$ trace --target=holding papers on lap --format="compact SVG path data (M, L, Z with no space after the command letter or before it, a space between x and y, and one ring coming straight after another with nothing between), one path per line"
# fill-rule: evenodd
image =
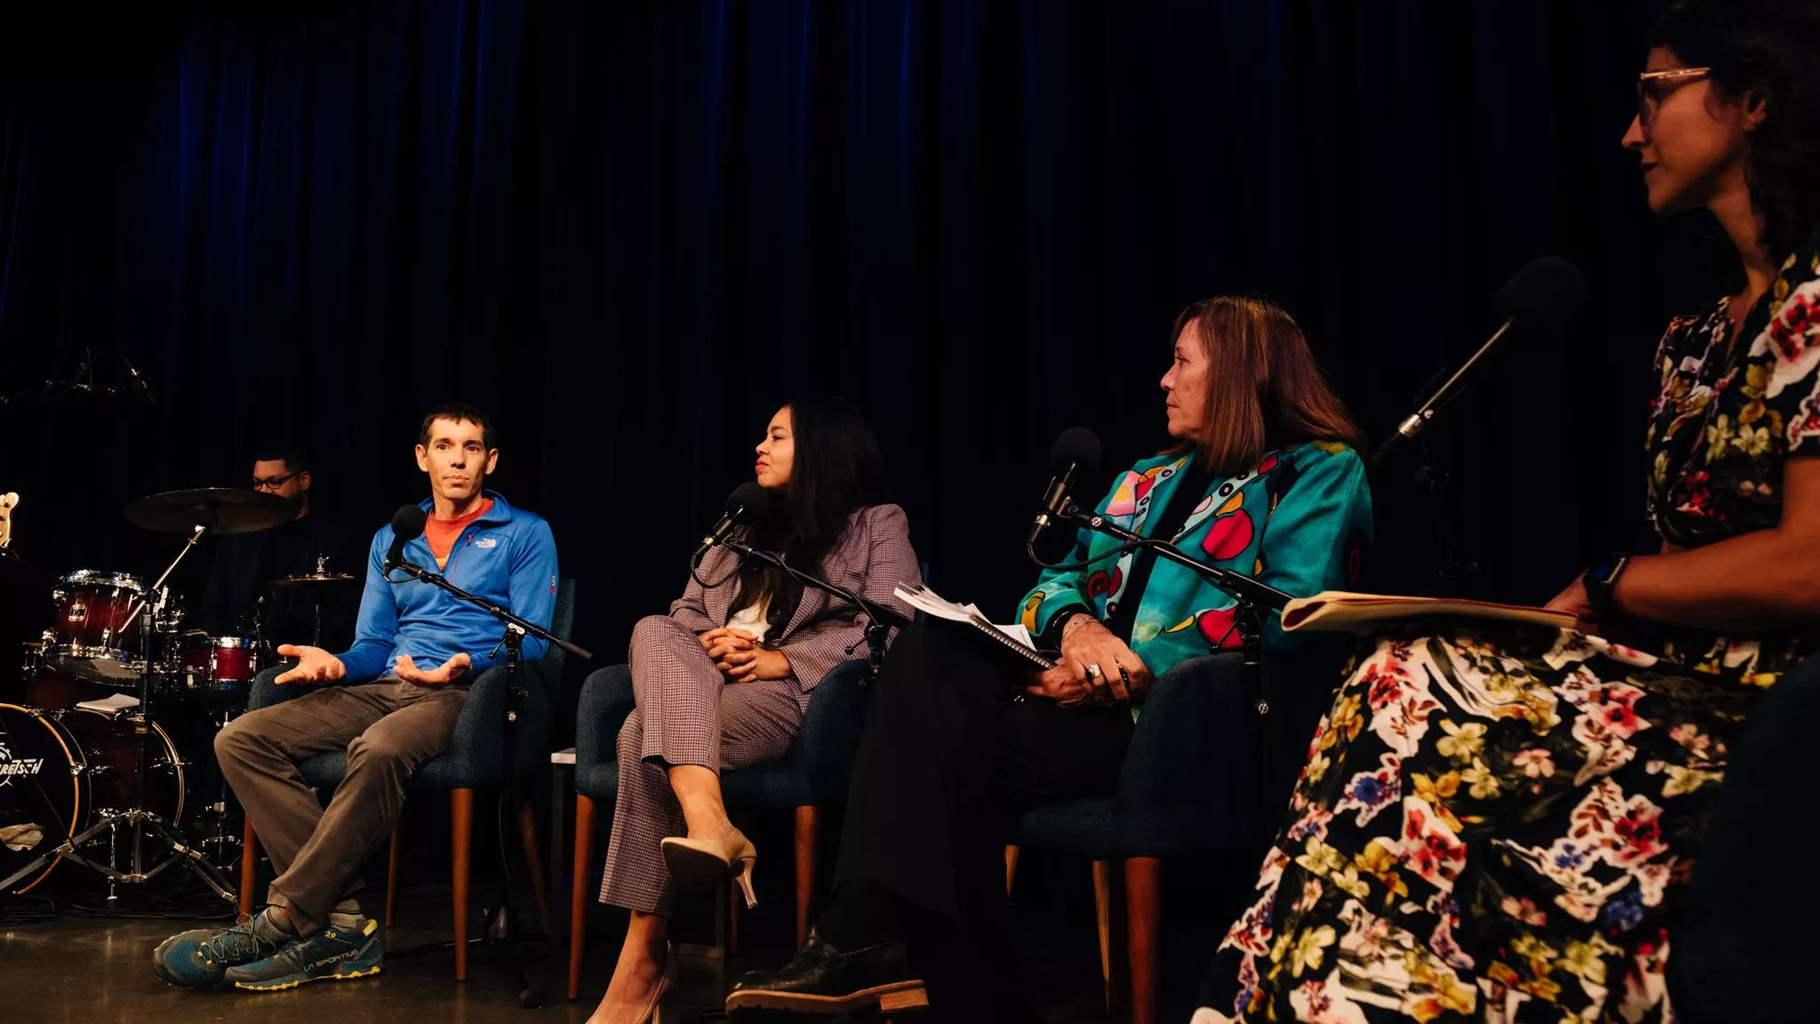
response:
M1400 621L1423 618L1437 618L1515 622L1565 629L1575 628L1575 618L1570 614L1543 608L1461 599L1366 594L1329 591L1292 601L1282 609L1282 626L1285 631L1318 631L1369 632Z
M996 646L1022 660L1029 667L1046 670L1054 667L1054 662L1036 649L1029 633L1021 624L1000 625L992 623L976 605L959 605L942 597L924 585L914 590L894 588L895 595L916 609L932 617L965 625L991 640Z

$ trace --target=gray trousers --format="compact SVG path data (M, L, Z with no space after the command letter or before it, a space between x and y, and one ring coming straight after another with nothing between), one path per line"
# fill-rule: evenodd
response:
M667 776L670 766L693 765L715 770L741 767L783 757L796 735L810 696L792 679L731 684L717 670L693 632L669 616L649 616L634 628L629 657L636 704L616 740L619 783L599 901L641 912L668 914L674 897L660 845L663 838L686 835L686 823Z
M221 769L279 874L270 886L267 903L284 907L302 935L310 934L360 888L359 868L369 854L390 836L402 807L408 780L418 767L447 748L468 693L465 685L428 687L385 678L370 684L321 686L298 698L245 714L218 732L213 746ZM297 766L308 758L346 748L347 772L325 810Z

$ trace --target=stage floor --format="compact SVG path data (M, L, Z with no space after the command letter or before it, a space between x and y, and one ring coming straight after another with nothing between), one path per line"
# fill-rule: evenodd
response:
M610 974L625 918L604 907L592 914L581 998L571 1004L561 998L566 976L566 947L554 961L546 944L526 944L532 970L549 992L549 1005L532 1011L518 1007L513 971L502 947L473 944L467 982L452 981L453 951L438 948L388 959L381 977L347 982L319 983L277 993L180 990L157 980L149 965L150 950L168 934L205 923L193 920L108 918L71 915L24 923L0 924L0 1020L51 1022L235 1022L299 1017L348 1024L407 1021L412 1024L559 1021L585 1021ZM1092 918L1040 912L1017 915L1026 978L1046 1022L1105 1022ZM401 893L399 926L388 934L388 948L395 950L447 941L447 888L429 886ZM746 923L745 947L728 964L729 973L780 963L789 956L786 914L761 912ZM702 1012L718 1003L710 961L685 961L685 975L666 1007L666 1020L692 1024L720 1019Z

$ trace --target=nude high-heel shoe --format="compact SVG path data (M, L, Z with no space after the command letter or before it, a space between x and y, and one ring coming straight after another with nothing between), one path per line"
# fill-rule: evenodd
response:
M710 888L731 876L742 890L748 909L755 907L757 902L751 882L756 856L755 848L739 829L733 828L717 839L694 839L675 837L663 839L660 845L671 876L679 885L694 888Z
M665 968L647 1003L636 1020L636 1024L663 1024L663 1016L661 1010L662 1001L675 982L677 971L677 961L674 948L670 946L666 953Z

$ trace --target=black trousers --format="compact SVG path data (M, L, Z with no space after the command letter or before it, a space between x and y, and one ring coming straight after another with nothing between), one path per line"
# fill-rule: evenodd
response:
M1688 1024L1767 1024L1820 1019L1813 971L1815 922L1820 921L1820 886L1809 867L1820 844L1820 825L1816 821L1814 736L1820 731L1820 657L1813 657L1779 679L1727 744L1730 758L1707 833L1695 858L1693 879L1671 928L1668 985L1677 1016Z
M914 966L929 983L935 1020L1008 1020L1007 1001L1019 1002L1017 975L1009 931L1002 851L1014 816L1045 801L1111 794L1134 729L1128 708L1063 707L1039 698L1016 700L1025 679L961 626L933 624L911 628L899 637L877 683L854 771L835 879L837 903L851 882L870 883L894 894L904 908L902 928Z

